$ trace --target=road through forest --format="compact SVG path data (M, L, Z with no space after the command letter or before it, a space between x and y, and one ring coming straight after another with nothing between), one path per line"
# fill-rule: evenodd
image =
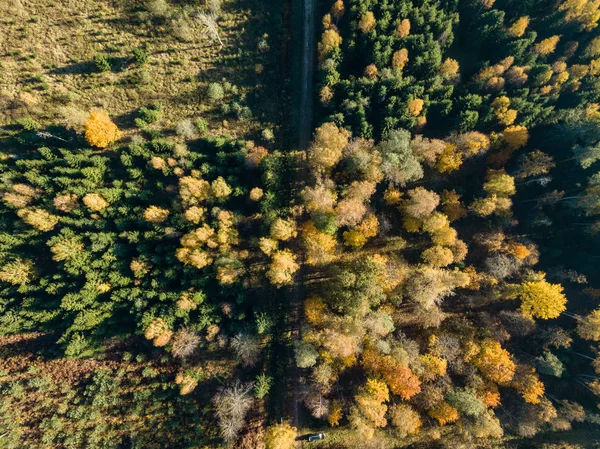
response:
M301 71L299 92L300 96L298 148L305 151L309 144L312 132L313 88L315 56L315 0L300 0L302 4L302 22L303 26L302 37ZM291 293L291 302L292 316L290 317L293 341L301 340L301 326L304 274L301 261L301 267L296 276ZM299 393L300 385L300 372L293 359L293 402L292 406L293 414L293 427L301 428L299 416L300 397ZM300 169L298 174L300 184L305 170Z
M299 130L299 150L305 150L308 146L311 136L313 92L313 86L315 55L315 0L300 0L303 4L302 12L303 12L302 52L301 69L300 103L299 122L298 126Z

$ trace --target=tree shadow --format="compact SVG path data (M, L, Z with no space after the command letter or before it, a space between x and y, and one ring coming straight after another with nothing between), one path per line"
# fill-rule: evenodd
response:
M56 68L49 71L46 73L53 75L79 75L90 74L95 71L95 66L93 62L89 61L73 63L69 65L61 67Z

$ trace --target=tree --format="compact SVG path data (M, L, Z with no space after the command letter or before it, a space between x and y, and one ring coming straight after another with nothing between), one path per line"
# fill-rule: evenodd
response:
M16 259L9 262L2 261L4 262L0 268L0 281L9 283L15 285L26 285L32 280L35 274L35 266L30 260Z
M523 315L534 318L547 319L557 318L566 308L567 299L563 293L563 287L559 284L551 284L544 280L538 281L527 281L521 284L520 291L521 305L520 309Z
M575 22L580 24L581 30L588 31L596 28L598 20L600 20L600 4L595 0L563 0L558 10L565 11L565 19L569 22Z
M411 100L408 105L408 111L410 115L415 117L421 114L422 111L424 106L424 102L422 99L416 98L412 100Z
M454 190L443 190L440 196L440 202L443 211L446 215L449 221L452 222L460 219L467 216L467 210L462 204L460 200L461 196Z
M543 175L548 173L556 164L553 157L538 150L534 150L523 157L519 167L519 177L524 178Z
M507 32L511 37L515 38L519 38L524 35L526 30L529 25L530 19L528 16L523 16L518 19L508 28Z
M309 221L301 227L303 243L306 251L306 263L309 265L319 265L328 263L334 260L337 244L335 236L321 232L317 229L313 222Z
M372 80L376 78L378 76L379 72L376 65L374 64L369 64L365 69L364 74L367 78Z
M448 173L456 170L462 165L463 161L463 157L457 146L451 143L447 142L445 146L444 150L439 156L437 160L436 165L437 170L443 173Z
M238 436L244 425L246 416L254 401L250 393L253 386L250 382L245 384L237 380L229 384L219 388L212 401L215 408L215 413L217 417L221 436L227 441L232 441Z
M424 162L431 167L435 164L438 157L446 148L446 144L443 140L435 139L429 139L425 138L421 135L416 135L411 142L411 150L419 162Z
M499 197L510 197L516 193L514 178L506 174L504 170L488 170L486 177L486 181L483 186L483 190L489 195L495 195Z
M486 379L501 384L506 384L512 380L514 376L516 367L509 353L501 347L500 343L491 339L486 339L480 344L478 354L474 357L472 362L481 372Z
M554 52L558 43L560 39L560 36L553 36L543 40L536 45L535 50L540 56L544 57Z
M430 410L428 415L437 420L440 425L443 426L449 423L455 422L459 419L459 415L457 409L453 407L445 401L443 401Z
M451 391L447 394L446 399L450 405L457 409L461 414L472 417L477 417L482 415L486 412L486 408L481 399L476 396L473 392L467 389L456 389Z
M377 23L373 12L369 11L362 15L360 19L358 24L358 28L364 33L368 33L374 29Z
M259 337L257 336L246 333L238 333L231 339L231 346L235 353L242 361L243 366L248 367L255 366L258 361L262 349Z
M270 235L273 239L282 241L286 241L296 237L297 235L296 224L294 220L290 219L285 220L281 218L277 218L271 225L270 231Z
M424 219L430 216L439 204L440 198L435 192L429 191L422 187L418 187L407 192L407 198L403 203L403 210L408 216L420 219Z
M577 332L581 338L588 340L596 341L600 341L600 309L598 309L593 311L589 314L579 320L577 328Z
M410 132L403 130L396 130L389 133L377 148L381 155L382 159L382 171L386 179L392 184L397 184L403 186L412 181L415 181L423 177L423 172L422 168L410 147Z
M515 376L512 382L512 386L516 389L526 402L532 404L540 404L540 397L545 393L544 384L539 379L532 367L521 365L517 371Z
M169 210L163 209L156 206L149 206L144 212L144 218L151 223L158 224L166 221L169 215Z
M273 425L267 428L265 435L265 449L293 449L296 443L295 442L297 434L297 429L291 426L287 423Z
M36 209L22 209L18 210L17 215L26 223L42 232L48 232L54 229L59 222L59 217L48 212L42 209L34 208Z
M182 329L175 333L173 338L171 351L174 356L181 359L185 359L193 355L201 343L201 337L195 332L188 329Z
M392 424L399 433L401 437L405 437L407 435L414 435L418 434L422 425L422 421L419 414L410 405L404 404L397 404L389 408L389 412Z
M342 156L342 150L348 145L350 134L347 130L337 127L334 123L328 122L316 129L313 141L308 151L309 164L317 171L326 171L331 169L338 163Z
M119 131L117 127L110 119L106 112L99 110L95 110L90 113L89 118L85 125L85 133L86 141L91 145L100 148L106 148L119 137Z
M409 19L404 19L399 22L397 27L396 30L398 37L402 38L407 37L410 33L411 27L411 23Z
M395 51L392 57L392 67L396 68L400 70L403 70L405 66L408 62L409 61L408 50L405 48Z
M343 1L344 0L336 0L331 9L331 15L337 20L339 20L344 15L345 11L345 7Z
M456 80L459 76L459 71L460 67L458 61L451 58L447 58L442 64L439 69L440 74L444 79L449 80Z
M299 269L299 265L296 262L296 256L289 250L285 249L285 250L276 251L273 255L271 264L266 274L267 277L272 284L278 287L291 284L293 280L293 274Z
M323 32L322 38L318 45L318 49L319 59L322 63L331 53L341 45L342 41L341 37L336 30L332 29L328 29Z
M295 348L294 346L296 365L300 368L309 368L315 365L319 356L319 353L313 344L301 341L296 343Z
M443 246L436 245L424 251L421 256L424 261L429 264L435 267L444 267L449 265L453 263L454 259L453 253L450 249L442 247Z
M536 367L540 373L557 377L561 377L564 371L565 371L565 367L558 357L550 351L545 351L542 356L537 357L535 361Z
M234 191L227 183L223 177L219 176L211 184L211 193L214 198L221 199L226 198Z
M585 145L587 146L575 145L573 148L573 154L575 158L578 162L582 168L586 169L592 166L596 161L600 160L600 143L594 145Z
M502 134L502 139L504 143L509 150L513 151L526 145L529 138L528 129L522 126L510 126L506 128Z

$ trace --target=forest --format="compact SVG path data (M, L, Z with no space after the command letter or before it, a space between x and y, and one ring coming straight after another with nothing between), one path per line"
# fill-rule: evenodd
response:
M0 405L0 449L301 449L527 449L586 449L600 445L600 0L110 0L7 0L0 5Z

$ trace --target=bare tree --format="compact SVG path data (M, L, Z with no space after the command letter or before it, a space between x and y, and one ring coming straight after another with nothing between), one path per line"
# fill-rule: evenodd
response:
M221 46L225 46L221 39L219 33L216 14L212 13L206 14L208 13L200 12L197 17L198 22L205 27L205 33L210 39L214 41L218 41Z
M200 336L196 332L186 329L182 329L176 333L173 339L172 348L172 354L178 358L185 359L193 354L196 350L200 344L201 340Z
M260 339L253 335L243 333L239 333L234 336L231 342L231 347L240 358L243 365L249 367L254 366L257 362L261 352Z
M246 416L253 403L253 397L249 394L253 387L253 383L243 383L237 380L232 383L219 389L212 401L215 408L215 413L218 419L221 436L227 441L231 441L235 439L244 426Z

